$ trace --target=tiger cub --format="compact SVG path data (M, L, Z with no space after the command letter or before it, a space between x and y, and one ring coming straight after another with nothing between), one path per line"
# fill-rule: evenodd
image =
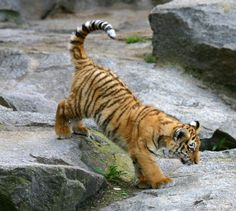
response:
M73 132L89 135L89 130L82 124L82 119L87 118L93 118L105 134L118 144L125 147L133 161L136 175L138 179L138 187L142 188L145 187L159 188L163 185L172 182L171 178L165 176L155 160L155 154L158 148L167 148L169 154L178 158L185 164L197 164L199 161L199 152L200 140L198 135L200 126L198 121L191 122L190 124L184 124L175 118L161 111L154 107L142 104L132 93L124 83L109 69L96 64L88 57L84 48L84 41L86 36L91 32L97 30L102 30L106 32L110 38L115 39L116 35L114 30L111 25L106 22L99 20L88 21L75 31L70 40L70 48L71 58L75 68L71 90L69 97L61 101L58 105L56 114L55 131L59 138L67 138L71 136Z

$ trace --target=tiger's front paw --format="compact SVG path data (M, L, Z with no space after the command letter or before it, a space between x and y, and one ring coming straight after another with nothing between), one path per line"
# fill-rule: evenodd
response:
M165 177L160 180L151 184L152 188L154 189L158 189L170 187L174 185L175 184L173 180L172 179L168 177Z
M70 127L66 126L62 127L63 126L59 126L55 127L55 130L58 137L58 139L69 138L72 136L72 131Z
M138 182L136 183L136 187L140 189L146 189L151 188L150 182L149 184L145 176L144 175L140 175L139 177L138 175Z
M137 188L142 189L147 189L151 188L151 185L148 183L144 181L139 181L136 185Z

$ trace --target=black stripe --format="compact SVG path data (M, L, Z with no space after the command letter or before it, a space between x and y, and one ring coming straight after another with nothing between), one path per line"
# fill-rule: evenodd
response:
M149 152L156 156L157 156L153 151L149 149L147 145L145 143L145 146L148 150Z
M120 122L118 125L118 126L113 129L112 130L112 136L114 136L118 130L120 126Z
M158 149L158 145L157 147L155 140L155 134L153 130L152 137L152 141L154 145L156 148L157 149Z
M122 98L117 98L115 101L112 101L112 103L106 107L109 108L111 107L117 103L120 102L120 104L122 104L122 102L129 98L130 96L127 96L126 98L123 98L123 95L120 96L119 97L122 97ZM123 99L122 99L123 98Z
M78 100L81 101L81 96L84 89L84 84L86 84L88 78L90 78L94 72L90 72L92 73L88 72L88 75L84 76L84 78L81 84L80 85L81 89L80 87L80 91L78 95ZM79 108L80 106L80 110L81 112L81 103L77 103L80 105Z
M87 114L87 112L91 103L92 103L92 101L96 92L96 89L94 89L91 87L96 79L99 75L104 74L101 72L98 73L100 74L95 75L94 79L92 79L91 84L90 82L88 90L86 94L87 96L87 100L85 106L84 105L85 110L85 114ZM90 95L93 93L92 97L90 99ZM103 77L102 78L102 79L107 77L105 76ZM98 83L97 81L96 83Z
M110 88L111 92L109 92L104 95L103 96L104 99L105 97L117 94L122 91L124 91L124 89L122 88L120 89L116 90L118 89L111 90Z
M115 101L110 102L112 101L108 101L104 103L101 105L100 106L95 112L95 117L99 112L99 115L101 111L105 108L110 108L111 107L121 100L122 99L118 99ZM98 116L100 117L96 120L99 122L100 122L100 119L101 115ZM125 101L127 98L124 98Z
M93 90L91 87L96 79L99 75L103 74L103 72L99 72L93 76L95 77L90 81L89 88L86 93L86 95ZM95 72L94 71L94 73L95 73Z
M114 100L120 99L120 97L123 97L127 95L129 96L131 96L126 93L121 93L123 92L116 94L118 95L112 96L111 96L113 101Z
M101 124L104 131L106 131L106 129L108 125L114 116L115 114L115 112L111 112L110 116L109 114L108 116Z
M143 121L141 120L143 119L147 116L152 112L154 111L152 109L151 111L147 111L141 118L139 121Z
M164 136L162 135L160 135L157 140L158 146L158 147L162 146L160 144L160 142Z
M142 110L138 111L137 114L136 121L140 115L146 108L147 107L143 107Z
M116 81L113 82L115 83L110 86L106 88L108 89L103 90L102 94L104 95L104 93L105 95L107 91L110 90L115 87L119 85L121 85ZM102 87L101 85L100 88Z
M90 106L92 103L97 90L99 89L95 88L97 89L90 88L89 90L90 90L87 96L87 101L85 105L86 105L85 109L85 113L87 113L90 107ZM101 78L102 79L98 81L100 81L106 78L107 77L109 77L105 75L105 76ZM91 95L92 93L92 97L90 97ZM92 86L92 84L89 85ZM96 84L98 83L97 81Z
M107 23L103 25L102 28L104 31L105 29L108 25L108 23Z
M119 83L114 83L114 84L109 87L108 87L104 90L103 91L98 97L97 95L97 97L94 101L94 107L95 105L96 104L98 99L101 97L103 97L103 94L106 93L107 90L114 88L114 87L119 85ZM94 90L96 91L100 89L105 85L103 84L99 86Z
M90 23L90 25L92 29L92 30L96 30L95 20L94 22L93 20L91 25Z
M112 91L105 95L103 95L103 93L98 96L97 97L94 101L93 103L95 104L97 100L101 97L104 99L109 96L117 92L117 90L112 90ZM93 95L91 99L91 103L89 105L93 104L92 103L92 99L94 98L95 94L98 89L99 88L96 88L93 93ZM92 110L93 112L93 109Z
M139 136L139 131L141 120L143 119L142 116L144 116L145 112L145 110L149 107L144 107L138 114L138 116L136 120L137 122L136 121L137 127L138 132L137 130L137 136Z
M123 114L124 111L127 110L127 107L130 103L131 102L134 100L132 98L130 102L129 100L123 107L119 109L120 113L120 114L116 120L118 122Z
M89 29L84 25L86 24L82 24L82 30L86 33L88 34L90 32Z
M106 92L109 88L112 88L120 84L116 83L114 84L113 85L109 87L104 91L98 96L96 98L94 101L94 105L92 109L93 112L94 108L94 107L98 99L102 97L103 99L103 95L105 91ZM96 91L102 88L104 84L101 85L94 90Z
M100 87L102 87L110 83L110 82L114 82L114 79L113 78L103 83ZM109 86L108 89L110 88Z
M83 40L85 40L83 39L87 36L85 35L80 31L76 31L75 35Z
M84 41L76 40L71 40L70 43L74 45L82 44L83 42Z
M103 23L103 21L101 21L101 22L97 24L97 28L99 29L103 29L101 27Z
M107 101L103 103L95 110L94 114L95 112L95 119L97 114L99 115L102 110L111 102L109 101Z
M90 106L89 105L88 111L91 105L93 104L93 106L91 112L93 111L94 107L94 106L99 98L104 96L101 95L103 94L98 95L96 99L94 100L95 95L97 91L102 87L100 86L98 87L97 87L94 89L92 89L93 93L93 94L89 103ZM101 81L107 78L108 76L109 78L109 75L105 75L105 76L98 80L96 83L97 84Z
M80 114L81 118L82 117L81 110L80 99L81 101L80 97L81 99L81 94L83 90L83 88L81 88L79 94L77 95L76 102L75 102L77 106L77 109ZM90 72L86 72L84 76L83 75L84 79L80 85L80 87L84 87L83 84L86 83L86 79L92 74Z

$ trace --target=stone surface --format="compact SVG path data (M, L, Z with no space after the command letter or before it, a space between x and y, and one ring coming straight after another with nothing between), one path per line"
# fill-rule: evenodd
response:
M194 1L188 0L176 0L169 3L155 7L150 14L149 18L153 33L153 53L160 59L180 64L193 71L196 76L204 79L209 84L213 85L215 84L226 90L232 91L229 93L235 97L236 83L236 44L236 22L234 21L236 18L236 2L233 0L215 0L211 1L203 0L198 0Z
M20 128L9 131L0 131L0 143L1 147L0 160L0 210L7 210L2 207L8 200L16 210L48 210L76 210L77 205L88 197L94 195L106 183L102 176L91 172L87 166L81 160L82 153L79 148L80 142L77 138L66 140L57 140L54 132L52 128L40 128L36 127L26 128Z
M135 0L95 0L97 1L91 0L34 0L33 4L30 0L2 0L0 3L0 21L15 21L19 22L19 18L20 19L25 22L28 22L28 20L33 20L44 19L59 13L71 13L82 12L85 10L93 10L96 8L101 8L110 7L114 5L122 5L121 8L125 7L129 7L138 9L142 9L146 8L151 9L154 3L150 0L146 1L144 0L139 1Z
M104 183L103 177L94 173L85 170L79 167L72 167L60 165L38 165L30 164L25 166L13 165L8 166L4 165L0 165L0 187L1 185L0 194L0 210L55 210L75 210L80 202L86 198L96 193Z
M236 206L235 202L236 198L236 161L235 163L236 155L236 149L220 152L206 152L202 153L202 160L199 165L189 166L185 166L173 160L171 161L164 161L160 163L164 168L167 163L172 166L171 171L165 170L168 174L175 178L175 182L174 186L158 190L145 190L135 196L120 202L117 202L105 208L101 209L103 211L110 211L127 210L131 211L142 210L162 210L175 211L202 210L235 210Z

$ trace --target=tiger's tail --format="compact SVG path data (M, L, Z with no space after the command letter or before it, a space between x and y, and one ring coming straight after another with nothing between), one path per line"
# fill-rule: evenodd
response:
M69 49L71 53L72 60L75 62L77 60L83 59L87 59L88 58L84 48L84 41L86 37L89 33L94 31L97 30L101 30L105 31L110 38L114 39L116 38L116 34L114 30L110 24L104 21L98 20L94 20L90 21L85 22L87 23L82 24L82 26L77 28L75 32L71 36Z

